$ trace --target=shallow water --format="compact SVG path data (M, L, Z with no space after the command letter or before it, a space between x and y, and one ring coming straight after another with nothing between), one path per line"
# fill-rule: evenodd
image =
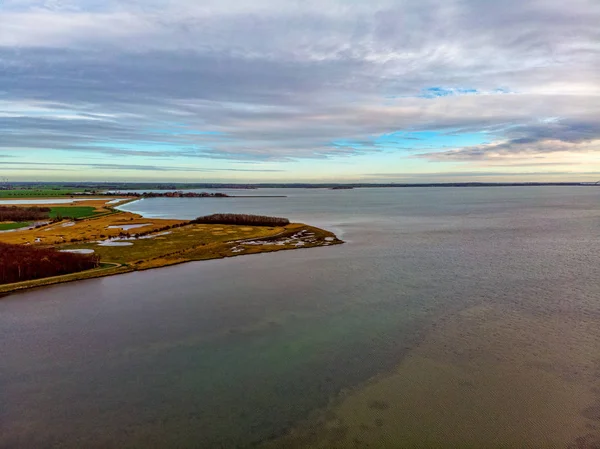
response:
M92 249L73 249L69 250L60 250L60 252L65 252L77 254L93 254L95 251Z
M105 240L98 243L98 246L131 246L134 244L133 243L125 241Z
M6 200L0 199L0 205L32 205L55 204L67 204L75 202L84 201L93 201L102 200L102 198L82 198L80 197L69 199L59 197L55 199L46 198L48 199L14 199Z
M128 224L120 225L116 225L108 226L107 229L121 229L125 231L147 226L150 224L148 223L144 223L142 224L132 224L126 225Z
M358 435L367 443L402 446L401 442L377 440L397 422L406 425L417 442L425 433L444 437L459 416L474 447L488 441L510 443L511 435L531 435L530 442L561 426L570 428L550 438L554 448L594 430L593 409L597 396L600 344L597 334L584 331L600 317L600 231L600 190L592 187L532 187L528 188L444 188L324 190L258 190L260 194L284 194L288 198L146 199L122 207L149 217L191 218L215 212L241 212L282 216L331 229L349 243L338 246L214 260L63 285L8 296L0 302L0 392L2 396L0 446L34 447L51 444L69 447L235 447L268 440L295 427L344 391L346 401L334 406L326 417L337 419L334 433L319 434L318 447L349 446ZM520 335L543 335L560 340L567 330L556 323L569 319L567 345L514 346ZM373 391L390 393L389 418L367 416L382 411L369 406ZM511 415L494 432L493 421L477 419L483 409L499 416ZM497 402L497 394L514 390L501 379L519 382L518 394ZM556 361L571 348L583 348L564 366ZM472 382L476 393L458 400L465 381ZM559 387L568 393L555 395L549 415L547 398ZM457 414L439 414L440 405L457 407ZM535 430L519 417L535 415ZM387 378L398 371L406 382L400 384ZM307 447L314 443L298 437L294 442ZM410 420L406 416L432 416L436 419ZM489 374L497 368L507 375L499 378ZM480 308L497 312L471 316ZM465 380L458 375L465 370L474 377ZM348 409L361 413L360 418L351 418ZM476 345L484 338L496 346ZM405 416L396 406L404 401ZM561 373L547 375L551 366ZM473 329L468 335L453 330Z

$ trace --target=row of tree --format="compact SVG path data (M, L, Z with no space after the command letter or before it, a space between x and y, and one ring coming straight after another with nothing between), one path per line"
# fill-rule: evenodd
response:
M106 192L102 195L113 196L128 196L148 198L159 198L163 197L174 198L226 198L231 196L224 193L216 192L217 193L201 192L187 192L179 191L157 192L145 192L141 193L137 192L123 192L118 191L114 192Z
M0 243L0 284L5 284L73 273L99 267L99 257L94 254L79 254L63 252L51 249L20 245Z
M19 222L26 221L35 221L48 219L50 214L50 208L44 207L27 207L5 206L0 206L0 222L9 221Z
M236 225L261 226L285 226L290 223L287 218L242 214L214 214L207 216L199 217L192 221L192 223L199 224L213 224Z

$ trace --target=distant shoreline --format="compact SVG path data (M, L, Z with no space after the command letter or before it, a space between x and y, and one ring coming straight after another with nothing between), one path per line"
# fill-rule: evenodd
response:
M546 186L569 187L577 186L590 187L600 187L600 180L599 183L591 182L520 182L508 183L474 182L436 183L293 183L271 184L265 183L253 184L250 190L263 189L278 189L282 188L297 189L322 189L349 190L355 188L399 188L440 187L531 187ZM211 184L186 184L178 186L176 190L192 190L196 189L225 190L230 189L243 190L247 187L238 186ZM127 187L123 186L119 187L124 195L129 190L142 190L145 188L138 185ZM228 195L228 197L270 197L273 195ZM117 190L110 188L103 188L100 190ZM163 190L156 187L154 190ZM278 194L273 197L279 197ZM152 187L144 187L149 189Z
M382 183L366 183L362 182L346 183L267 183L245 184L217 183L183 183L167 185L152 183L136 183L120 182L108 183L86 182L50 182L46 183L32 182L18 182L4 185L0 185L0 198L5 200L23 198L40 198L47 197L62 198L67 197L106 196L115 195L107 192L118 192L127 197L133 191L154 190L160 192L198 190L202 189L215 190L241 190L274 189L319 189L348 190L362 188L442 188L497 187L600 187L600 181L597 182L447 182L401 183L394 182ZM251 195L223 194L222 197L247 198L280 198L286 195ZM208 197L222 196L206 192ZM35 188L43 185L43 189Z

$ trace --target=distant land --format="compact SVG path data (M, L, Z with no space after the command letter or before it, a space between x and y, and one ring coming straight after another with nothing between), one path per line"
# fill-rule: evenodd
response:
M164 183L142 182L10 182L0 183L0 197L6 197L6 191L15 190L42 189L47 190L48 196L62 195L70 193L68 191L95 193L108 190L178 190L201 189L240 189L281 188L300 188L329 189L340 190L358 188L417 188L432 187L436 188L445 187L521 187L544 186L600 186L600 181L595 183L585 182L519 182L503 183L481 182L425 183L255 183L251 184L235 183ZM52 195L52 190L56 192Z

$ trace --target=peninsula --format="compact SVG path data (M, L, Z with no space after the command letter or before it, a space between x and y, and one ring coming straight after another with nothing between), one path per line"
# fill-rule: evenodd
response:
M331 232L301 223L292 223L283 218L233 214L220 214L188 220L145 218L137 214L116 210L116 206L138 199L135 195L116 199L102 198L74 198L67 206L56 199L43 200L43 207L20 204L2 208L0 230L0 294L35 287L167 266L186 262L285 250L334 245L344 243Z

